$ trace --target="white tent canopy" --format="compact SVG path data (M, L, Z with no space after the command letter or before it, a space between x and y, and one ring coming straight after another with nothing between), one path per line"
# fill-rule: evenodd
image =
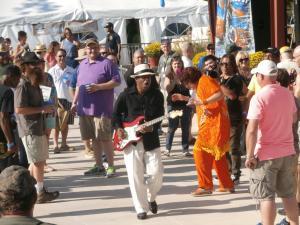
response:
M127 34L126 29L127 23L127 19L138 19L139 23L141 39L141 43L148 43L152 41L159 41L162 33L169 24L174 23L185 23L193 28L193 32L197 31L196 36L206 36L208 24L208 13L207 2L202 0L165 0L165 7L160 7L160 0L62 0L9 0L2 4L0 16L0 36L11 38L14 46L17 42L17 31L24 30L28 35L28 43L32 49L38 43L48 43L53 40L59 40L60 36L57 32L50 32L43 34L38 34L34 33L33 24L52 24L70 21L80 21L93 20L97 21L98 29L95 33L97 37L101 40L105 38L104 24L109 21L114 23L115 30L120 36L123 44L127 44Z

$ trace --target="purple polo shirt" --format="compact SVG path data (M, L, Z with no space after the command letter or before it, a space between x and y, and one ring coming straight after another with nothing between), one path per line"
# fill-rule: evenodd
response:
M89 63L88 59L84 59L80 64L78 70L78 74L77 87L79 87L79 92L78 101L77 112L79 116L97 116L95 117L105 116L111 118L113 109L114 89L106 90L102 90L89 94L86 90L86 85L93 83L96 84L105 83L111 80L113 80L120 83L120 78L119 71L116 65L111 62L110 60L99 56L94 63Z

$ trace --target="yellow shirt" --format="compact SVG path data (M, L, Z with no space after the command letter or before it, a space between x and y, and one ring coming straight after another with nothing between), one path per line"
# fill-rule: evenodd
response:
M258 83L256 75L253 75L250 82L248 86L248 90L249 90L255 93L255 94L259 91L260 91L261 88L259 84Z

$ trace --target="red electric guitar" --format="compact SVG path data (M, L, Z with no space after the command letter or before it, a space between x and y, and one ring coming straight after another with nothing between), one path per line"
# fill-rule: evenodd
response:
M137 117L136 119L131 122L125 122L124 121L123 126L125 133L125 138L123 139L119 139L119 138L116 131L114 132L113 137L113 141L114 149L117 151L121 151L129 145L130 143L139 141L142 137L143 136L137 136L137 132L143 127L145 126L147 127L157 123L168 117L173 118L179 117L183 114L182 110L174 110L165 115L144 123L142 123L144 120L144 116Z

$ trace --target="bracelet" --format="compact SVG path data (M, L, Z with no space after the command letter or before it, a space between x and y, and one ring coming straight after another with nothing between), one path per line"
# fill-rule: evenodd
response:
M9 149L15 146L15 143L13 142L9 143L7 143L7 148Z

